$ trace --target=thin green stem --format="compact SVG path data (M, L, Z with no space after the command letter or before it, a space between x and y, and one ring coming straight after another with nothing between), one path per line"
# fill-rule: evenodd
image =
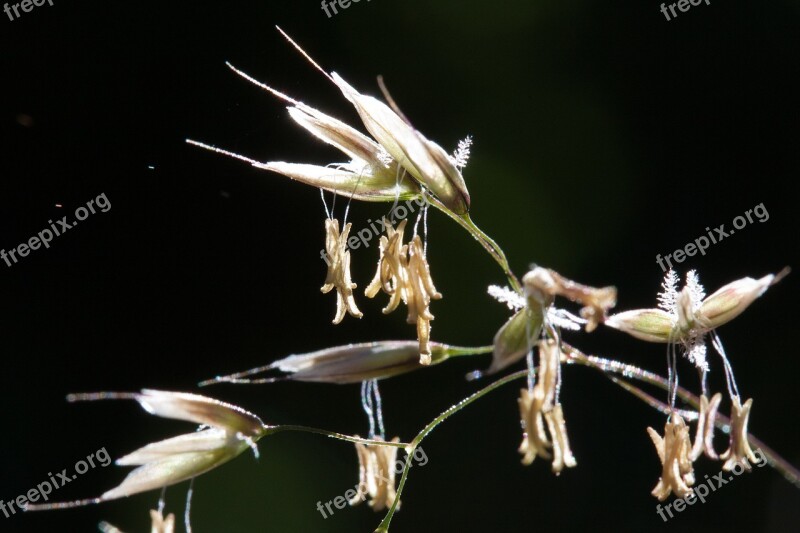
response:
M412 456L424 438L446 419L487 394L508 383L517 379L527 377L528 371L524 370L506 376L492 383L486 387L474 393L467 398L452 406L437 417L423 428L406 448L406 452L408 456ZM409 472L411 461L406 461L404 467L401 478L393 504L380 524L375 531L377 533L387 533L393 516L397 509Z
M494 348L493 346L470 347L448 346L445 350L447 356L452 357L466 356L477 355L481 355L493 352Z
M442 422L465 407L489 393L506 384L520 378L527 377L528 371L523 370L508 375L494 382L482 389L474 393L465 399L446 410L424 427L412 441L411 445L416 448L426 436Z
M428 198L430 204L436 207L464 228L484 247L500 266L506 275L510 284L515 291L521 292L521 285L516 276L512 272L505 254L498 244L479 228L475 224L470 218L468 213L463 215L457 215L445 206L435 197Z

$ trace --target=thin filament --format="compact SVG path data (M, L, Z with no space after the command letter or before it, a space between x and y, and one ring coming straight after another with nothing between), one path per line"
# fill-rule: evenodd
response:
M558 356L557 363L556 386L554 396L554 402L557 406L560 402L560 393L562 385L562 379L561 358L562 348L561 337L562 336L558 335L557 340L557 346L559 351Z
M426 201L426 205L423 209L423 220L424 242L424 246L423 250L425 255L427 256L428 238L428 208L429 206L423 192L423 197Z
M278 26L275 27L291 45L298 51L318 70L324 75L332 82L334 81L332 77L318 64L290 37Z
M391 95L385 83L382 75L377 76L377 81L380 89L384 97L389 105L396 114L409 126L413 127L411 123L405 115L400 109Z
M379 433L381 439L385 440L385 428L383 419L382 406L382 401L378 385L378 379L371 380L372 387L372 391L374 396L375 402L375 411L378 423Z
M679 384L679 377L677 371L677 359L678 361L677 349L678 349L676 344L671 344L671 373L673 377L670 393L670 400L669 404L671 408L675 408L678 384Z
M231 63L226 61L226 65L234 72L246 80L261 88L266 90L275 96L283 100L299 107L303 107L303 104L286 95L279 91L278 91L259 81L242 71L233 66Z
M535 371L533 349L533 341L531 337L530 324L530 320L527 320L527 315L526 318L526 340L528 351L526 359L528 370L527 379L528 391L532 394L535 383ZM530 312L526 309L526 315Z
M422 218L422 213L421 211L418 215L414 225L413 232L413 236L417 236L418 232L418 227L420 222Z
M715 331L711 334L712 340L712 344L722 358L725 370L726 379L729 393L732 398L739 398L739 393L731 365L722 345L721 340Z
M326 215L327 219L331 219L332 218L331 213L328 207L326 202L324 193L324 189L320 188L320 192L323 205Z
M191 478L189 488L187 492L187 497L185 509L184 520L185 525L186 533L192 533L192 530L190 520L191 503L193 492L193 486L195 478Z
M708 372L705 368L700 370L701 376L701 387L702 395L707 397L708 395L708 391L707 378Z
M365 164L364 168L361 171L351 194L348 200L345 211L343 221L343 226L345 226L347 222L347 218L352 200L365 173L370 168L368 164Z
M165 487L163 487L159 498L158 507L158 513L163 515L163 511L165 507L165 506L166 485Z
M362 406L367 416L369 423L369 438L374 440L375 434L375 425L374 412L372 403L371 386L371 381L363 381L361 387L361 392Z

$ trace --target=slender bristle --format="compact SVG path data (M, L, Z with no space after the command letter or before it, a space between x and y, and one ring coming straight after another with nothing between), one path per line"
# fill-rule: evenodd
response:
M279 91L257 80L251 76L233 66L230 62L226 62L225 64L238 75L257 86L262 88L279 98L295 105L300 105L299 102Z
M67 509L101 503L103 498L91 498L89 499L77 500L69 502L57 502L42 504L29 504L22 509L27 512L30 511L41 511L63 509Z
M224 155L247 162L253 165L262 165L263 163L239 154L215 147L215 146L210 145L189 139L185 139L187 143L196 146Z
M302 54L314 67L325 75L329 80L333 82L333 78L318 64L290 37L277 25L276 28L290 44Z
M103 392L98 392L94 393L76 393L68 394L66 398L68 402L91 401L105 400L136 399L136 393Z
M205 386L218 383L269 383L282 380L282 378L267 378L256 380L251 380L241 379L243 378L267 371L275 368L274 364L270 364L231 374L223 376L218 376L214 378L200 382L199 386Z
M224 378L224 377L206 381L199 384L202 386L217 383L246 384L260 384L273 383L290 379L289 377L281 377L263 378L255 379L233 378Z
M413 127L410 121L406 116L401 110L391 95L385 83L382 75L377 76L377 81L380 89L384 97L389 105L400 118L407 124L412 127Z

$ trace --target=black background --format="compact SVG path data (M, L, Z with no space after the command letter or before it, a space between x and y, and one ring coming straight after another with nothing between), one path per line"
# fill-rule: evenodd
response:
M736 278L761 276L797 262L798 80L798 3L712 0L666 22L656 2L361 0L329 20L316 2L53 2L13 21L0 14L0 130L0 248L11 249L103 192L112 205L11 267L0 262L0 435L0 499L10 500L103 446L116 458L146 443L191 430L189 424L150 417L133 403L66 404L67 392L151 388L195 391L197 381L289 355L356 341L414 337L402 311L382 317L383 299L357 301L366 317L331 327L335 298L322 294L323 211L317 190L184 144L188 136L260 159L325 164L343 157L293 124L278 100L241 79L223 66L226 59L263 81L354 125L360 124L351 106L278 35L278 23L324 65L367 94L377 94L375 75L383 74L395 98L417 128L449 150L468 133L475 137L472 161L465 171L476 222L500 242L520 276L532 261L589 284L618 286L620 310L653 306L662 274L654 260L763 202L770 219L747 227L679 266L698 269L709 292ZM566 367L562 399L578 467L554 478L545 460L523 468L516 451L520 438L516 384L502 388L440 426L423 445L430 462L412 472L391 531L570 530L797 531L800 492L770 468L754 469L664 525L649 494L661 471L645 427L663 428L663 416L589 369ZM305 434L282 434L260 442L261 460L247 455L197 479L192 514L195 531L371 531L382 518L365 506L342 510L323 521L315 502L331 500L358 482L353 445ZM793 463L800 464L797 331L797 273L777 285L734 322L720 329L745 397L755 397L750 429ZM508 313L486 295L486 285L503 282L502 274L470 237L437 212L431 214L428 259L443 300L432 305L434 340L464 345L487 344ZM203 392L244 406L272 424L299 423L351 433L366 433L357 387L286 383L260 387L217 387ZM388 433L410 439L427 421L480 386L463 380L465 372L489 365L484 357L456 361L382 383ZM93 531L103 518L128 531L147 531L157 492L82 509L0 518L0 531ZM664 350L603 329L567 336L578 347L664 373ZM94 469L52 495L59 500L96 496L121 481L125 468ZM362 289L374 273L375 247L352 252L353 278ZM357 203L350 208L355 227L384 213L387 206ZM168 509L181 516L186 483L167 491ZM720 464L702 460L695 465L700 478L718 473ZM681 360L682 383L697 389L695 372ZM712 358L712 386L724 388L718 360Z

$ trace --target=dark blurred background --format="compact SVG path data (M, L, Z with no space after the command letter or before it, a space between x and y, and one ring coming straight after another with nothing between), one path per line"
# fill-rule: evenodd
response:
M796 1L703 3L667 22L655 2L362 0L328 19L318 2L55 2L10 21L0 12L0 131L0 247L8 251L103 192L112 205L12 266L0 263L1 400L0 498L7 502L103 446L115 459L146 443L192 430L188 424L150 417L131 401L67 405L67 392L149 388L195 391L197 381L299 353L354 341L414 338L403 310L382 317L383 298L368 301L359 292L373 276L377 249L353 251L352 268L365 318L331 326L335 297L318 292L323 280L323 212L317 190L184 144L188 136L260 159L326 164L343 158L290 121L283 103L228 71L226 59L263 81L356 126L359 118L338 91L285 42L273 27L280 24L321 63L367 94L378 94L375 76L382 73L395 99L420 131L450 150L468 133L475 142L466 176L475 221L502 244L519 275L534 261L588 284L618 286L620 310L653 305L663 275L655 260L763 202L769 215L679 266L698 269L709 293L728 281L797 266L798 62L800 8ZM554 477L546 461L520 466L517 398L521 382L502 388L444 423L423 444L429 463L412 471L391 531L613 530L620 531L798 531L800 491L771 469L754 469L663 524L650 493L661 470L645 427L663 428L664 417L590 369L567 367L562 397L578 467ZM382 517L363 505L323 519L315 507L356 485L357 465L353 445L306 434L283 434L261 441L259 462L248 454L196 480L192 514L195 532L372 531ZM755 397L750 429L795 465L800 464L797 325L798 272L794 273L721 331L744 397ZM430 214L429 263L443 300L434 304L433 340L464 345L488 344L509 313L486 295L486 285L505 282L498 268L471 238L437 211ZM268 423L298 423L364 435L367 429L356 386L282 383L257 387L217 386L203 392L255 411ZM424 424L483 384L463 380L464 373L489 366L486 356L452 362L382 383L388 434L410 440ZM129 532L147 531L158 492L81 509L0 518L1 532L92 531L103 518ZM566 337L585 350L664 372L664 346L648 345L603 328ZM120 482L127 468L95 468L51 496L60 500L96 496ZM349 210L355 229L385 212L386 205L357 203ZM182 517L186 483L167 490L167 508ZM687 361L679 361L684 384L697 390L697 378ZM712 357L712 387L724 390L720 361ZM720 463L697 462L698 478L719 472Z

